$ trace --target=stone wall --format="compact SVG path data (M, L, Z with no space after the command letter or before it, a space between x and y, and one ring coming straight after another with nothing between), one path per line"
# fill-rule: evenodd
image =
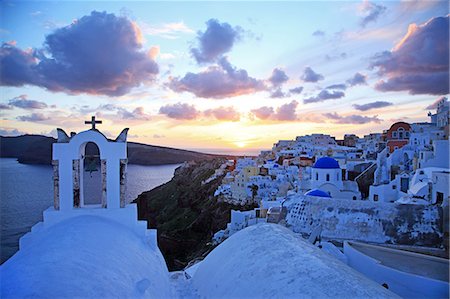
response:
M357 201L326 199L314 197L298 197L288 207L289 212L286 218L287 223L296 232L310 234L315 227L322 225L322 238L341 240L357 240L369 242L437 247L443 245L443 233L442 208L437 206L410 205L365 201Z

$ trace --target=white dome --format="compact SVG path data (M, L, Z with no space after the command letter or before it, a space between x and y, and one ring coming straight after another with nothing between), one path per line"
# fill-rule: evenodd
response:
M397 296L318 248L310 244L286 228L275 224L264 224L249 227L233 235L216 248L203 260L193 278L193 283L200 297L211 298L345 298L388 298Z
M164 298L170 297L170 290L168 272L165 262L158 248L151 248L142 237L138 237L133 231L116 222L93 216L78 216L59 223L39 233L39 237L34 240L27 248L20 250L0 267L1 283L1 298L19 298L28 297L51 298L118 298L141 297Z

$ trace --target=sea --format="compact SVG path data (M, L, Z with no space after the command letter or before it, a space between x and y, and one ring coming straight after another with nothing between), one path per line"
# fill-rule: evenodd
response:
M18 249L19 238L31 230L32 226L42 220L42 212L49 207L53 205L53 182L52 177L53 171L51 165L39 165L19 164L15 158L0 158L0 212L1 234L0 242L1 259L0 263L2 263L12 256ZM169 181L174 176L174 171L180 164L163 165L159 166L143 166L131 164L127 166L127 189L126 196L128 203L137 198L140 193L150 190ZM90 172L84 173L86 190L99 190L100 186L95 185L99 182L95 178L99 176L99 171Z

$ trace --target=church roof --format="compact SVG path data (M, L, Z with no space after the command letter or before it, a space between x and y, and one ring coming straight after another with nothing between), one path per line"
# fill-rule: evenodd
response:
M311 196L324 197L331 198L331 197L328 193L323 191L319 189L313 189L311 190L310 190L303 195L306 195Z
M274 224L260 223L244 229L234 234L209 253L199 266L191 280L200 298L367 298L393 298L395 295L317 247L307 242L287 228Z
M323 157L319 159L318 159L313 166L313 168L326 169L336 169L340 168L339 164L334 158L328 157Z
M0 298L129 298L136 297L167 298L171 297L167 267L160 251L155 247L150 246L132 230L116 222L100 217L87 215L70 218L52 226L32 233L37 235L27 247L21 249L0 267L1 287Z

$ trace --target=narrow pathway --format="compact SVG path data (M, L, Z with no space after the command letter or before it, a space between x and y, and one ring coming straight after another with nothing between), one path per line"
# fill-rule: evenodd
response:
M172 298L200 298L195 289L192 285L192 279L188 279L184 271L174 271L176 272L171 272L169 273L170 277L170 281L172 290Z

